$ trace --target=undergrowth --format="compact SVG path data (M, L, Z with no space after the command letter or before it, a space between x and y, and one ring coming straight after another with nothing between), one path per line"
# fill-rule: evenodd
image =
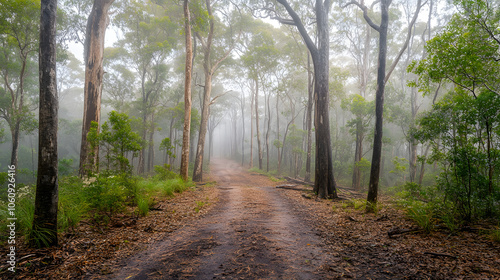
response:
M164 172L152 178L145 179L124 174L103 173L94 178L90 178L84 182L76 176L70 176L59 178L58 233L75 232L81 220L88 220L95 226L106 226L118 213L133 214L146 216L151 208L157 203L159 199L171 197L176 193L181 193L194 185L191 181L185 182L176 175L175 176L168 172ZM42 229L33 229L35 186L20 186L17 193L15 213L17 219L16 224L16 231L19 236L24 236L26 241L31 240L34 245L42 246L46 241L47 233ZM8 219L9 215L7 201L0 198L0 228L1 232L7 232ZM0 244L4 245L7 241L7 235L1 235ZM162 179L169 176L171 179Z
M277 172L276 171L272 171L266 172L256 167L254 167L249 169L250 172L253 172L267 176L271 181L276 182L280 182L285 181L284 179L275 177L277 174Z

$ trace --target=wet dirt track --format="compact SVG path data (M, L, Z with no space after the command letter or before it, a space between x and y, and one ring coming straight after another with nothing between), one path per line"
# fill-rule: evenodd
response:
M322 279L322 266L328 256L323 250L320 238L308 223L307 218L294 208L290 201L274 187L274 183L264 176L248 173L235 162L223 160L216 160L211 165L212 179L217 181L219 192L219 202L210 214L175 232L167 240L153 244L145 251L128 259L116 273L105 278L112 279Z

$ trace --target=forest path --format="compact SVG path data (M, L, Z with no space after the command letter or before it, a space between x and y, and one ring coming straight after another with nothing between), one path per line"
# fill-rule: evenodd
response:
M116 274L110 275L111 279L322 279L320 268L325 261L327 255L318 234L307 221L307 217L295 209L293 205L267 177L249 173L238 164L232 161L217 159L211 163L211 180L216 180L220 193L218 205L206 216L175 232L166 240L153 244L143 252L128 259Z

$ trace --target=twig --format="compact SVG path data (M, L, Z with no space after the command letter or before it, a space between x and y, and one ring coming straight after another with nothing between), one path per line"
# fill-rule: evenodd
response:
M395 235L403 234L413 232L421 231L422 229L418 227L414 227L416 228L406 229L394 228L389 231L388 232L388 236L391 238Z

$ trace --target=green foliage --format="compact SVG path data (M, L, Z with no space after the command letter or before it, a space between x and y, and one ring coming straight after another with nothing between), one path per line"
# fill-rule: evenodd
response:
M169 164L165 164L162 166L154 166L155 172L156 173L155 178L157 178L159 180L166 180L173 179L178 177L178 174L174 172L171 170L171 166Z
M89 207L85 199L84 192L85 190L81 179L76 176L63 176L59 181L58 227L62 233L68 229L74 230L81 220L85 218L89 210Z
M36 226L34 228L30 228L26 236L26 239L29 244L33 244L35 247L40 248L45 248L49 246L49 244L53 238L54 232L44 227L40 227Z
M64 159L60 159L58 163L58 174L60 177L69 176L75 171L73 165L73 159L69 159L63 158Z
M361 174L361 184L364 185L368 185L369 175L371 167L371 162L369 161L365 158L361 158L361 160L355 163L355 166L359 167Z
M496 229L491 231L490 235L493 240L493 241L498 242L500 243L500 228L498 228Z
M169 139L168 137L163 139L159 147L160 150L165 152L168 156L176 158L175 157L175 155L173 153L175 147L172 144L170 138Z
M143 216L147 216L150 206L152 206L154 202L153 202L149 196L138 196L137 199L137 207L139 215Z
M406 178L406 171L408 167L408 160L405 158L400 158L396 156L392 160L393 165L394 165L393 169L388 173L395 174L397 177L396 184L404 182Z
M107 166L108 170L112 167L120 173L131 173L131 167L128 159L125 154L131 151L135 157L142 147L142 139L137 133L133 132L130 123L131 122L127 115L123 113L119 113L115 111L111 111L109 114L109 120L102 125L102 131L98 137L100 142L106 151Z
M419 122L420 129L415 132L415 138L423 142L430 142L432 146L432 153L428 158L428 163L439 162L442 167L442 171L438 178L438 185L445 195L446 200L454 202L453 207L463 219L468 221L497 214L498 210L492 206L499 201L499 182L497 178L491 175L500 171L492 166L500 166L500 151L498 145L500 138L498 127L500 126L500 97L490 92L483 92L475 97L468 95L465 91L458 90L447 95L439 102L434 105L432 110L423 115Z
M433 221L434 217L433 209L432 208L427 206L427 204L423 203L414 203L414 204L407 208L407 213L408 217L415 221L420 228L422 228L425 233L430 233L433 227L434 223Z
M125 208L125 202L128 194L133 193L133 190L129 190L125 187L129 185L126 181L126 177L122 175L114 176L99 175L94 182L90 183L90 185L84 187L84 195L86 203L88 203L89 208L93 214L92 218L98 225L101 221L102 218L105 224L117 213Z

